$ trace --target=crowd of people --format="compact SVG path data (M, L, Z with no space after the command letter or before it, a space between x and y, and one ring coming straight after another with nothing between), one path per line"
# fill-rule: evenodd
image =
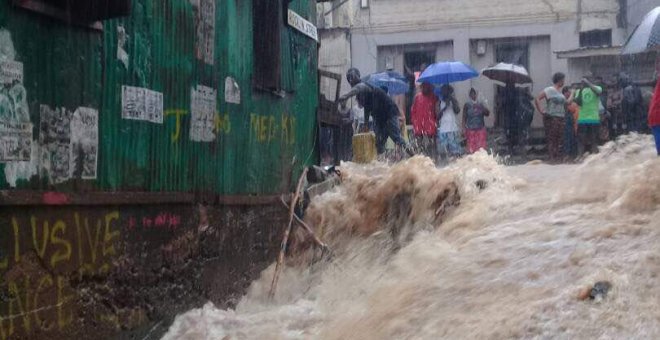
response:
M651 132L655 135L660 156L660 97L657 87L649 108L643 97L640 85L654 86L655 82L643 84L635 83L624 72L608 81L588 73L579 83L567 87L565 73L555 73L552 78L552 84L533 97L528 87L519 87L512 83L505 84L498 99L497 111L502 116L500 121L504 129L508 151L512 155L518 153L525 157L531 124L536 111L542 115L548 154L550 163L573 162L586 154L598 152L598 146L621 135L632 132L643 133ZM412 125L412 136L405 138L405 114L384 88L380 88L361 81L359 70L352 68L347 73L347 79L353 89L339 99L343 106L349 98L356 97L359 107L364 108L364 116L360 123L353 127L357 133L373 130L376 136L376 147L379 154L385 152L387 139L391 139L399 150L403 150L409 155L420 153L437 160L449 160L484 149L489 150L485 118L492 114L488 102L475 88L471 88L462 107L451 85L443 85L438 92L436 86L428 83L419 83L410 110L410 121Z

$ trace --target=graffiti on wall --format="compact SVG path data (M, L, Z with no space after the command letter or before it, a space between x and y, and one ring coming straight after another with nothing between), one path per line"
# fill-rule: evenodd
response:
M229 134L231 131L231 123L230 119L229 114L221 114L216 112L213 119L212 131L216 136L216 137ZM180 109L169 109L164 112L165 116L174 116L175 120L175 128L171 135L171 140L174 144L179 141L181 133L181 127L182 117L190 114L188 110Z
M215 0L190 0L193 6L193 10L195 14L196 44L196 55L197 59L201 60L210 65L214 65L215 22Z
M93 216L78 212L59 217L45 217L41 214L17 214L9 217L4 228L10 235L3 235L3 251L0 255L1 290L7 294L0 302L0 338L5 339L17 334L29 334L37 330L48 331L67 328L75 319L75 292L70 283L71 275L66 273L74 273L78 280L108 273L119 250L117 243L120 237L119 211L111 211Z
M283 114L279 120L275 116L269 115L261 115L252 113L250 116L250 134L253 139L261 143L269 143L278 140L286 144L291 145L295 142L296 126L296 118L288 114Z
M125 119L146 121L161 124L163 123L163 95L161 92L153 91L149 89L130 86L122 86L122 118Z
M197 87L191 90L191 111L190 132L189 132L191 141L200 142L210 142L214 141L216 137L214 133L215 116L216 108L216 90L202 85L197 85Z
M78 315L85 314L85 320L95 320L94 325L117 330L142 326L149 321L147 311L155 301L144 302L143 292L154 288L154 283L132 285L130 294L125 292L121 282L135 277L135 273L148 273L147 269L164 264L170 270L189 270L185 260L198 253L198 230L182 227L190 219L189 212L160 207L138 207L134 209L80 208L33 209L14 211L0 210L0 303L0 340L18 338L39 338L38 334L66 334L80 322ZM143 248L147 241L151 244L148 249ZM180 267L174 268L174 263L179 263Z

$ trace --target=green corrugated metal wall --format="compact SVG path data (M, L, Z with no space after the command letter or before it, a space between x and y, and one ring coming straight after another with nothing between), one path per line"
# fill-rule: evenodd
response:
M16 51L16 60L24 63L24 79L34 131L34 141L38 140L39 108L41 104L74 110L78 107L93 107L99 110L99 150L97 180L72 180L53 186L42 175L18 182L17 189L74 191L83 190L112 191L210 191L222 194L273 193L287 190L303 166L314 161L317 91L317 46L315 41L286 26L282 29L282 85L287 95L283 98L251 89L253 51L252 44L252 5L250 0L216 0L215 65L208 65L195 57L195 21L192 7L189 0L134 0L130 17L104 21L103 32L67 25L60 21L14 7L6 0L0 3L0 28L9 31ZM177 114L168 114L178 110L189 111L191 88L199 84L218 89L218 139L211 143L191 142L188 134L190 114L180 116L180 137L175 140ZM163 125L121 118L121 85L144 87L163 93L165 114ZM232 76L240 86L242 102L239 106L224 102L224 78ZM288 7L313 22L315 13L315 0L293 0ZM128 68L117 58L118 26L123 26L129 36L125 49L130 57ZM10 186L4 179L4 164L0 164L0 187L6 189ZM291 164L295 157L295 168L291 175Z

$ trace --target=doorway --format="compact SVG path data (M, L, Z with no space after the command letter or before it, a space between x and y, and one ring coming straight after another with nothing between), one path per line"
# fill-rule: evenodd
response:
M410 86L410 90L406 96L406 107L405 111L407 123L408 125L410 122L410 109L416 94L415 87L415 73L423 71L423 68L434 63L436 58L436 45L430 46L415 46L407 47L404 53L404 74L408 81Z

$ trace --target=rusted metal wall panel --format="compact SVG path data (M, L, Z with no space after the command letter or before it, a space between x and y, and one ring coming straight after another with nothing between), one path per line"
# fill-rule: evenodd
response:
M265 194L289 191L292 180L303 166L316 160L314 152L317 96L317 43L282 23L282 84L284 98L254 90L251 85L253 58L251 1L215 1L214 30L199 25L203 20L189 0L147 1L135 0L130 17L103 21L103 31L74 26L12 6L8 0L0 3L0 58L22 63L24 71L23 82L1 85L7 98L12 87L19 86L25 89L34 146L30 161L3 160L0 164L0 189L55 190L65 192L116 191L182 192L204 191L219 194ZM51 150L51 163L44 161L44 145L40 110L44 105L51 109L63 108L63 112L71 113L82 107L98 110L98 150L96 179L76 173L76 162L69 160L71 170L57 168L62 156ZM146 88L163 94L163 124L145 121L122 119L122 85ZM211 123L215 137L211 142L192 141L190 133L191 117L191 91L199 84L216 90L217 107ZM240 86L241 104L226 103L224 94L226 77L230 77ZM312 21L315 15L314 1L294 0L288 6ZM0 119L10 120L16 108L4 105L0 94ZM200 36L213 46L212 57L198 51ZM60 142L51 147L56 149L67 142ZM58 127L45 128L56 134Z

